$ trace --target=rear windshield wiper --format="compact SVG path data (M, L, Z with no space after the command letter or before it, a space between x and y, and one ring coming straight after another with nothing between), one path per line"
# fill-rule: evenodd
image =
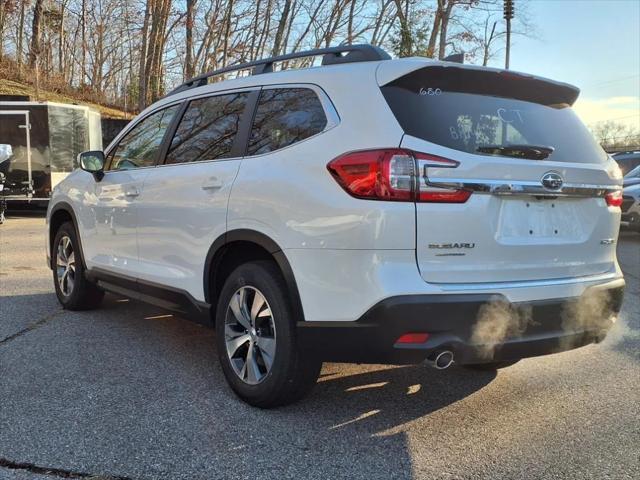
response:
M476 148L477 152L493 155L520 158L538 160L543 160L550 156L555 151L554 147L549 146L525 145L509 144L511 145L481 145Z

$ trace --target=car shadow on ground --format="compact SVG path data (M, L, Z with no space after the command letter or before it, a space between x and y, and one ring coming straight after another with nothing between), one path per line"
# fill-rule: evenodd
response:
M328 428L341 430L356 427L373 435L378 434L453 404L465 398L483 388L495 378L495 372L468 371L458 367L452 367L446 371L438 371L422 365L389 367L369 366L346 366L338 364L326 364L323 371L327 372L325 377L321 378L305 405L301 409L309 408L315 411L320 407L327 406L326 417ZM342 371L345 367L352 371L345 376ZM331 402L338 402L340 408L332 408Z
M147 478L228 478L231 471L237 477L286 478L356 478L411 478L415 476L407 425L418 419L434 441L443 429L455 429L459 422L482 422L483 411L472 415L456 406L494 381L496 373L469 371L456 366L441 372L425 366L397 366L324 364L320 379L309 397L293 405L271 410L254 409L236 398L227 386L218 363L213 330L176 317L165 310L108 294L101 309L88 312L61 311L44 323L0 346L0 398L5 399L0 415L0 457L92 473ZM1 298L18 306L42 305L41 315L50 310L51 293Z
M285 416L294 415L306 420L315 419L310 424L323 429L339 431L354 428L372 435L378 434L457 402L483 388L496 377L496 373L467 370L461 367L455 366L441 372L424 365L396 366L368 365L354 365L325 363L317 384L309 396L300 403L274 410ZM177 352L166 361L176 362L173 367L183 368L187 376L202 375L212 395L218 395L222 389L233 399L234 408L245 404L233 396L225 381L218 363L213 330L173 316L169 313L151 306L109 295L105 301L104 312L134 312L136 319L122 320L134 338L142 338L146 335L160 335L164 342L175 343L163 346L162 351ZM153 344L147 347L142 339L140 347L146 350L158 346ZM203 357L192 362L195 354ZM185 337L192 339L185 343Z
M171 478L191 471L182 459L189 458L189 465L200 465L213 478L236 470L240 476L264 475L265 467L269 478L297 478L322 465L323 476L367 475L388 478L412 478L410 447L403 425L460 401L491 383L496 374L468 371L454 367L442 372L423 366L397 366L325 364L319 382L309 396L296 404L271 410L252 408L237 398L228 387L218 363L213 330L176 317L162 309L107 294L102 308L88 312L60 311L47 317L48 307L37 315L47 320L0 345L0 371L5 379L0 385L0 397L6 400L0 412L0 457L104 474L137 475L140 467L151 478ZM1 298L17 305L49 305L51 293ZM272 447L280 453L258 463L246 463L246 453ZM73 454L60 453L60 445L74 445ZM132 459L145 456L145 465L140 465ZM109 467L117 462L117 472ZM366 459L354 463L350 458Z
M82 370L92 369L93 364L83 351L90 350L103 372L94 372L97 377L108 376L108 369L117 372L124 368L131 369L127 376L133 380L137 369L131 367L138 356L137 365L144 359L151 370L139 371L145 377L164 374L170 367L174 382L192 381L196 378L205 383L210 395L219 395L222 390L240 405L245 405L232 395L226 384L218 363L213 330L174 316L168 312L143 303L108 294L99 310L87 312L72 312L50 309L42 316L48 322L40 322L34 311L34 330L43 330L32 339L39 344L32 347L46 352L48 339L53 343L50 354L54 356L62 337L67 346L75 346L79 351L77 360L72 353L65 356L72 363L83 362ZM481 389L495 378L495 372L470 371L454 366L444 371L439 371L424 365L398 366L334 364L325 363L317 384L308 398L294 405L275 410L298 415L313 412L325 429L342 430L354 427L364 428L372 434L377 434L455 403ZM4 298L20 305L49 306L52 302L51 293ZM25 348L30 348L29 337L34 333L29 331L22 335Z

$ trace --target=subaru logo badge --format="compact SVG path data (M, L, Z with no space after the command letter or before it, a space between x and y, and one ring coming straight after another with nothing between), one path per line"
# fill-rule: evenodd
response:
M551 171L546 173L542 177L541 182L544 188L548 190L557 191L561 189L564 183L564 181L562 177L559 173Z

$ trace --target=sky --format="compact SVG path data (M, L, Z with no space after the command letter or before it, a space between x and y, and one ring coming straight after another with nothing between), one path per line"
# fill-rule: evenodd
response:
M534 74L573 84L581 89L581 94L574 107L585 123L590 124L606 120L616 120L640 129L640 0L529 0L526 7L535 26L535 38L517 37L512 40L511 69ZM504 66L504 55L494 61L491 66ZM524 0L515 0L515 12L518 13L518 4Z

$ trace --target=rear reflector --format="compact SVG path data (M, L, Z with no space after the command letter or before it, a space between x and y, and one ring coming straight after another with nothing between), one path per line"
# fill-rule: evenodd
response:
M613 207L619 207L622 205L623 199L622 191L618 190L607 194L605 197L606 202L608 206Z
M396 343L405 344L418 344L425 343L429 337L429 333L407 333L398 338Z
M456 161L403 149L389 149L366 150L347 153L329 162L327 168L339 184L351 195L357 198L376 200L451 203L464 203L471 196L471 191L439 188L429 188L426 182L426 172L428 167L443 168L456 168L460 163Z
M468 190L452 190L442 189L424 190L420 189L418 198L420 202L452 203L463 203L467 201L472 192Z

